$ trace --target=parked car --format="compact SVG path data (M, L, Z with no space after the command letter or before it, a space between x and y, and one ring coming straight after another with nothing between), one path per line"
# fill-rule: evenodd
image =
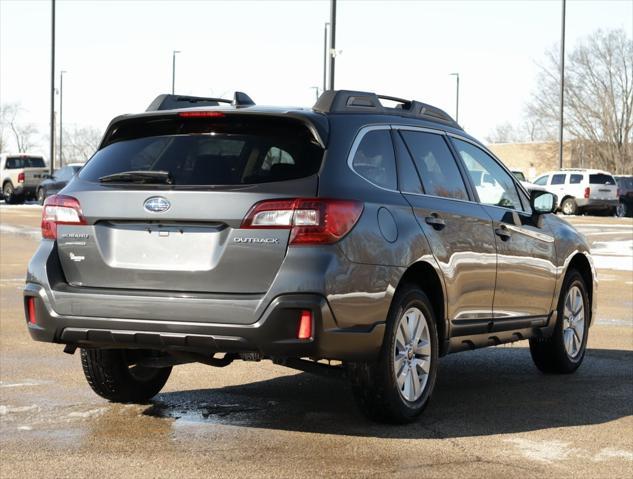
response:
M30 198L34 197L37 186L46 173L47 169L46 164L43 157L38 155L22 154L3 154L0 154L0 183L2 186L2 196L7 204L18 203Z
M36 196L39 203L43 204L46 198L61 191L76 174L83 165L79 163L72 163L74 164L69 164L55 171L52 176L48 175L46 177L38 186L36 192Z
M534 180L534 184L541 186L558 196L560 203L560 210L566 215L573 215L592 211L615 215L618 202L617 186L614 177L609 173L601 170L583 169L565 169L546 173Z
M291 368L350 378L359 408L372 419L394 422L412 421L427 405L436 381L440 355L527 339L535 366L547 373L572 373L582 363L596 302L596 277L587 242L570 224L554 215L554 195L544 191L528 193L500 161L442 110L419 102L354 91L326 91L311 109L257 108L247 96L237 92L233 101L166 96L157 98L148 112L113 119L97 151L61 194L47 198L42 212L42 242L29 264L24 292L26 324L34 340L64 344L68 354L80 347L83 370L89 384L98 395L115 402L145 402L161 390L175 365L195 361L214 366L226 366L234 360L257 361L268 359ZM395 109L381 105L384 97L399 104Z
M615 176L618 188L619 203L617 209L617 215L621 217L627 216L629 217L633 217L633 176L629 175L627 176Z

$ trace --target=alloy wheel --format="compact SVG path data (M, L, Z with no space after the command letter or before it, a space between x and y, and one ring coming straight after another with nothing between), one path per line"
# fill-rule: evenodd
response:
M401 395L405 400L413 402L421 397L429 378L429 373L431 369L431 345L430 334L426 318L421 310L416 307L411 307L405 311L399 320L395 337L394 358L394 371L399 391Z
M571 359L575 359L581 352L585 331L585 310L583 297L579 286L573 286L568 292L565 299L564 307L563 330L563 339L566 352Z

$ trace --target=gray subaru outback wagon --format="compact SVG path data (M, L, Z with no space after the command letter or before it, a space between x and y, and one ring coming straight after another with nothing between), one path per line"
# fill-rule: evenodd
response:
M34 340L64 344L68 354L80 347L83 370L90 385L99 396L115 402L145 402L161 391L174 365L195 361L222 368L235 360L256 361L267 359L299 370L348 376L360 409L373 420L408 422L421 413L433 392L440 355L527 339L535 365L545 373L572 373L582 362L596 302L596 277L586 241L569 224L553 215L557 198L544 191L527 192L502 163L442 110L419 102L354 91L326 91L311 109L262 108L240 91L230 100L160 95L143 114L118 116L111 122L96 153L62 192L47 199L43 209L41 243L29 265L23 297L27 326ZM383 105L385 99L396 103L395 109Z

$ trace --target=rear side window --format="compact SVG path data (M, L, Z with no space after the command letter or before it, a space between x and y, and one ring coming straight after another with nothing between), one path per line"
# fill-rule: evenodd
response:
M566 174L554 174L552 177L551 185L555 185L564 184L565 180Z
M464 200L468 200L468 196L464 182L453 156L444 139L441 135L431 133L411 131L401 131L402 136L409 150L419 174L425 193L431 195Z
M603 174L590 174L589 176L589 180L590 184L609 185L614 185L616 184L614 179L611 175Z
M99 150L81 170L79 176L82 180L96 181L105 176L132 171L168 171L173 181L173 188L199 186L255 184L296 179L316 174L321 165L323 151L306 128L295 122L255 119L218 119L197 118L177 119L171 118L143 124L138 128L124 127L111 138L112 143Z
M397 183L394 151L389 130L385 129L371 130L364 135L354 155L352 162L352 167L358 174L372 183L381 187L395 190L397 187Z
M534 181L534 184L542 186L546 185L549 177L550 176L546 175L539 178Z
M43 158L39 157L33 157L22 156L18 157L7 157L5 169L12 169L35 168L42 168L46 166Z
M583 179L583 175L579 174L571 174L570 177L570 184L579 184L581 183Z

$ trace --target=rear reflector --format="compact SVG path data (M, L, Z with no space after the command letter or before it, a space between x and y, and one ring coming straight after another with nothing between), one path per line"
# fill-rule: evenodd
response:
M20 172L18 175L17 179L18 183L24 183L25 179L25 174L24 172Z
M85 225L87 223L81 212L81 207L79 201L73 197L62 195L54 195L46 199L43 207L41 227L42 237L46 239L57 239L57 225Z
M584 198L587 199L590 197L590 187L586 187L584 191Z
M36 321L35 302L35 298L33 297L28 297L27 300L27 311L28 315L27 319L29 324L33 324L33 325L37 324Z
M290 245L300 245L330 244L339 240L352 230L363 210L363 204L355 201L316 198L312 199L297 198L299 199L289 199L265 201L255 204L242 222L241 228L248 229L291 229L290 240Z
M215 111L193 111L189 112L182 112L178 115L183 118L202 118L219 117L223 117L227 116L224 113Z
M298 339L309 339L312 337L313 323L312 312L308 310L301 311L297 336Z

